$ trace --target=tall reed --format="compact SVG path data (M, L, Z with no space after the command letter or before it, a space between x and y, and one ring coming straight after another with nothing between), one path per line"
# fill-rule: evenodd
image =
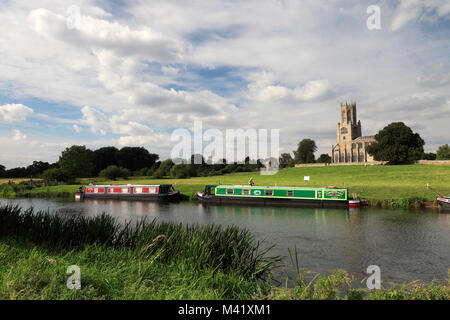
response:
M241 229L235 226L223 227L219 225L184 225L175 223L140 220L134 223L119 223L117 219L104 213L100 215L93 217L52 213L48 211L36 211L32 208L24 210L20 206L7 204L0 207L0 238L10 238L29 241L35 244L42 244L57 249L80 249L87 244L93 244L117 248L129 248L137 250L142 257L155 257L165 264L174 261L181 261L199 268L212 268L223 271L234 271L249 277L264 278L268 277L277 257L266 257L270 248L262 249L261 243L256 241L247 229Z

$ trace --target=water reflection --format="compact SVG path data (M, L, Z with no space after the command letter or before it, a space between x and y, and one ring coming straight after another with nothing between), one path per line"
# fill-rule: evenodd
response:
M434 278L445 279L450 265L450 215L433 212L398 210L370 209L330 209L235 206L218 206L184 202L176 204L140 201L102 200L87 200L83 202L62 202L39 199L18 199L11 202L21 204L24 208L32 206L38 209L54 211L64 214L80 214L93 216L105 212L124 221L128 221L146 217L163 221L187 223L235 225L249 229L257 240L266 239L267 245L275 244L272 254L288 257L288 249L298 248L301 269L325 273L337 268L343 268L354 274L363 276L367 267L373 264L380 266L383 281L402 281L419 279L428 281ZM284 260L289 265L289 259Z

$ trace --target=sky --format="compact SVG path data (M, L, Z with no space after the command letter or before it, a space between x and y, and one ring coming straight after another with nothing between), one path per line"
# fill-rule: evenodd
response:
M8 168L29 165L35 160L55 162L63 149L74 144L96 149L103 146L143 146L163 159L168 158L176 142L170 140L173 131L181 128L192 129L196 120L201 120L205 129L279 129L280 153L293 151L300 140L307 138L315 140L318 147L317 155L331 152L331 146L336 143L336 125L339 120L340 102L356 101L358 119L362 121L362 135L373 135L392 121L403 121L425 140L425 152L436 152L437 147L450 141L450 2L438 0L382 0L378 1L336 0L225 0L221 1L209 0L182 1L172 0L118 0L42 1L0 0L0 163ZM374 5L379 8L380 28L368 28L368 21L374 12L367 8Z

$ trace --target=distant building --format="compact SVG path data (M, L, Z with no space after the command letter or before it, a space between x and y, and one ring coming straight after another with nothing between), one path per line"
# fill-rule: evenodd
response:
M341 122L337 124L337 142L336 146L332 146L332 163L355 163L374 162L373 157L368 154L366 150L368 146L375 141L374 136L362 136L361 123L357 118L356 111L356 103L352 101L349 105L347 102L345 104L341 103L340 107L341 117Z

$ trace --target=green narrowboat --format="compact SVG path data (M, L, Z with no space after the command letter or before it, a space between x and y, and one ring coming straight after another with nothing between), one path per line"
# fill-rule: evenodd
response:
M245 204L264 205L283 206L306 207L314 207L349 208L348 194L348 190L344 188L324 187L320 188L302 187L257 186L243 185L207 185L203 192L197 192L198 200L204 203L225 204Z

